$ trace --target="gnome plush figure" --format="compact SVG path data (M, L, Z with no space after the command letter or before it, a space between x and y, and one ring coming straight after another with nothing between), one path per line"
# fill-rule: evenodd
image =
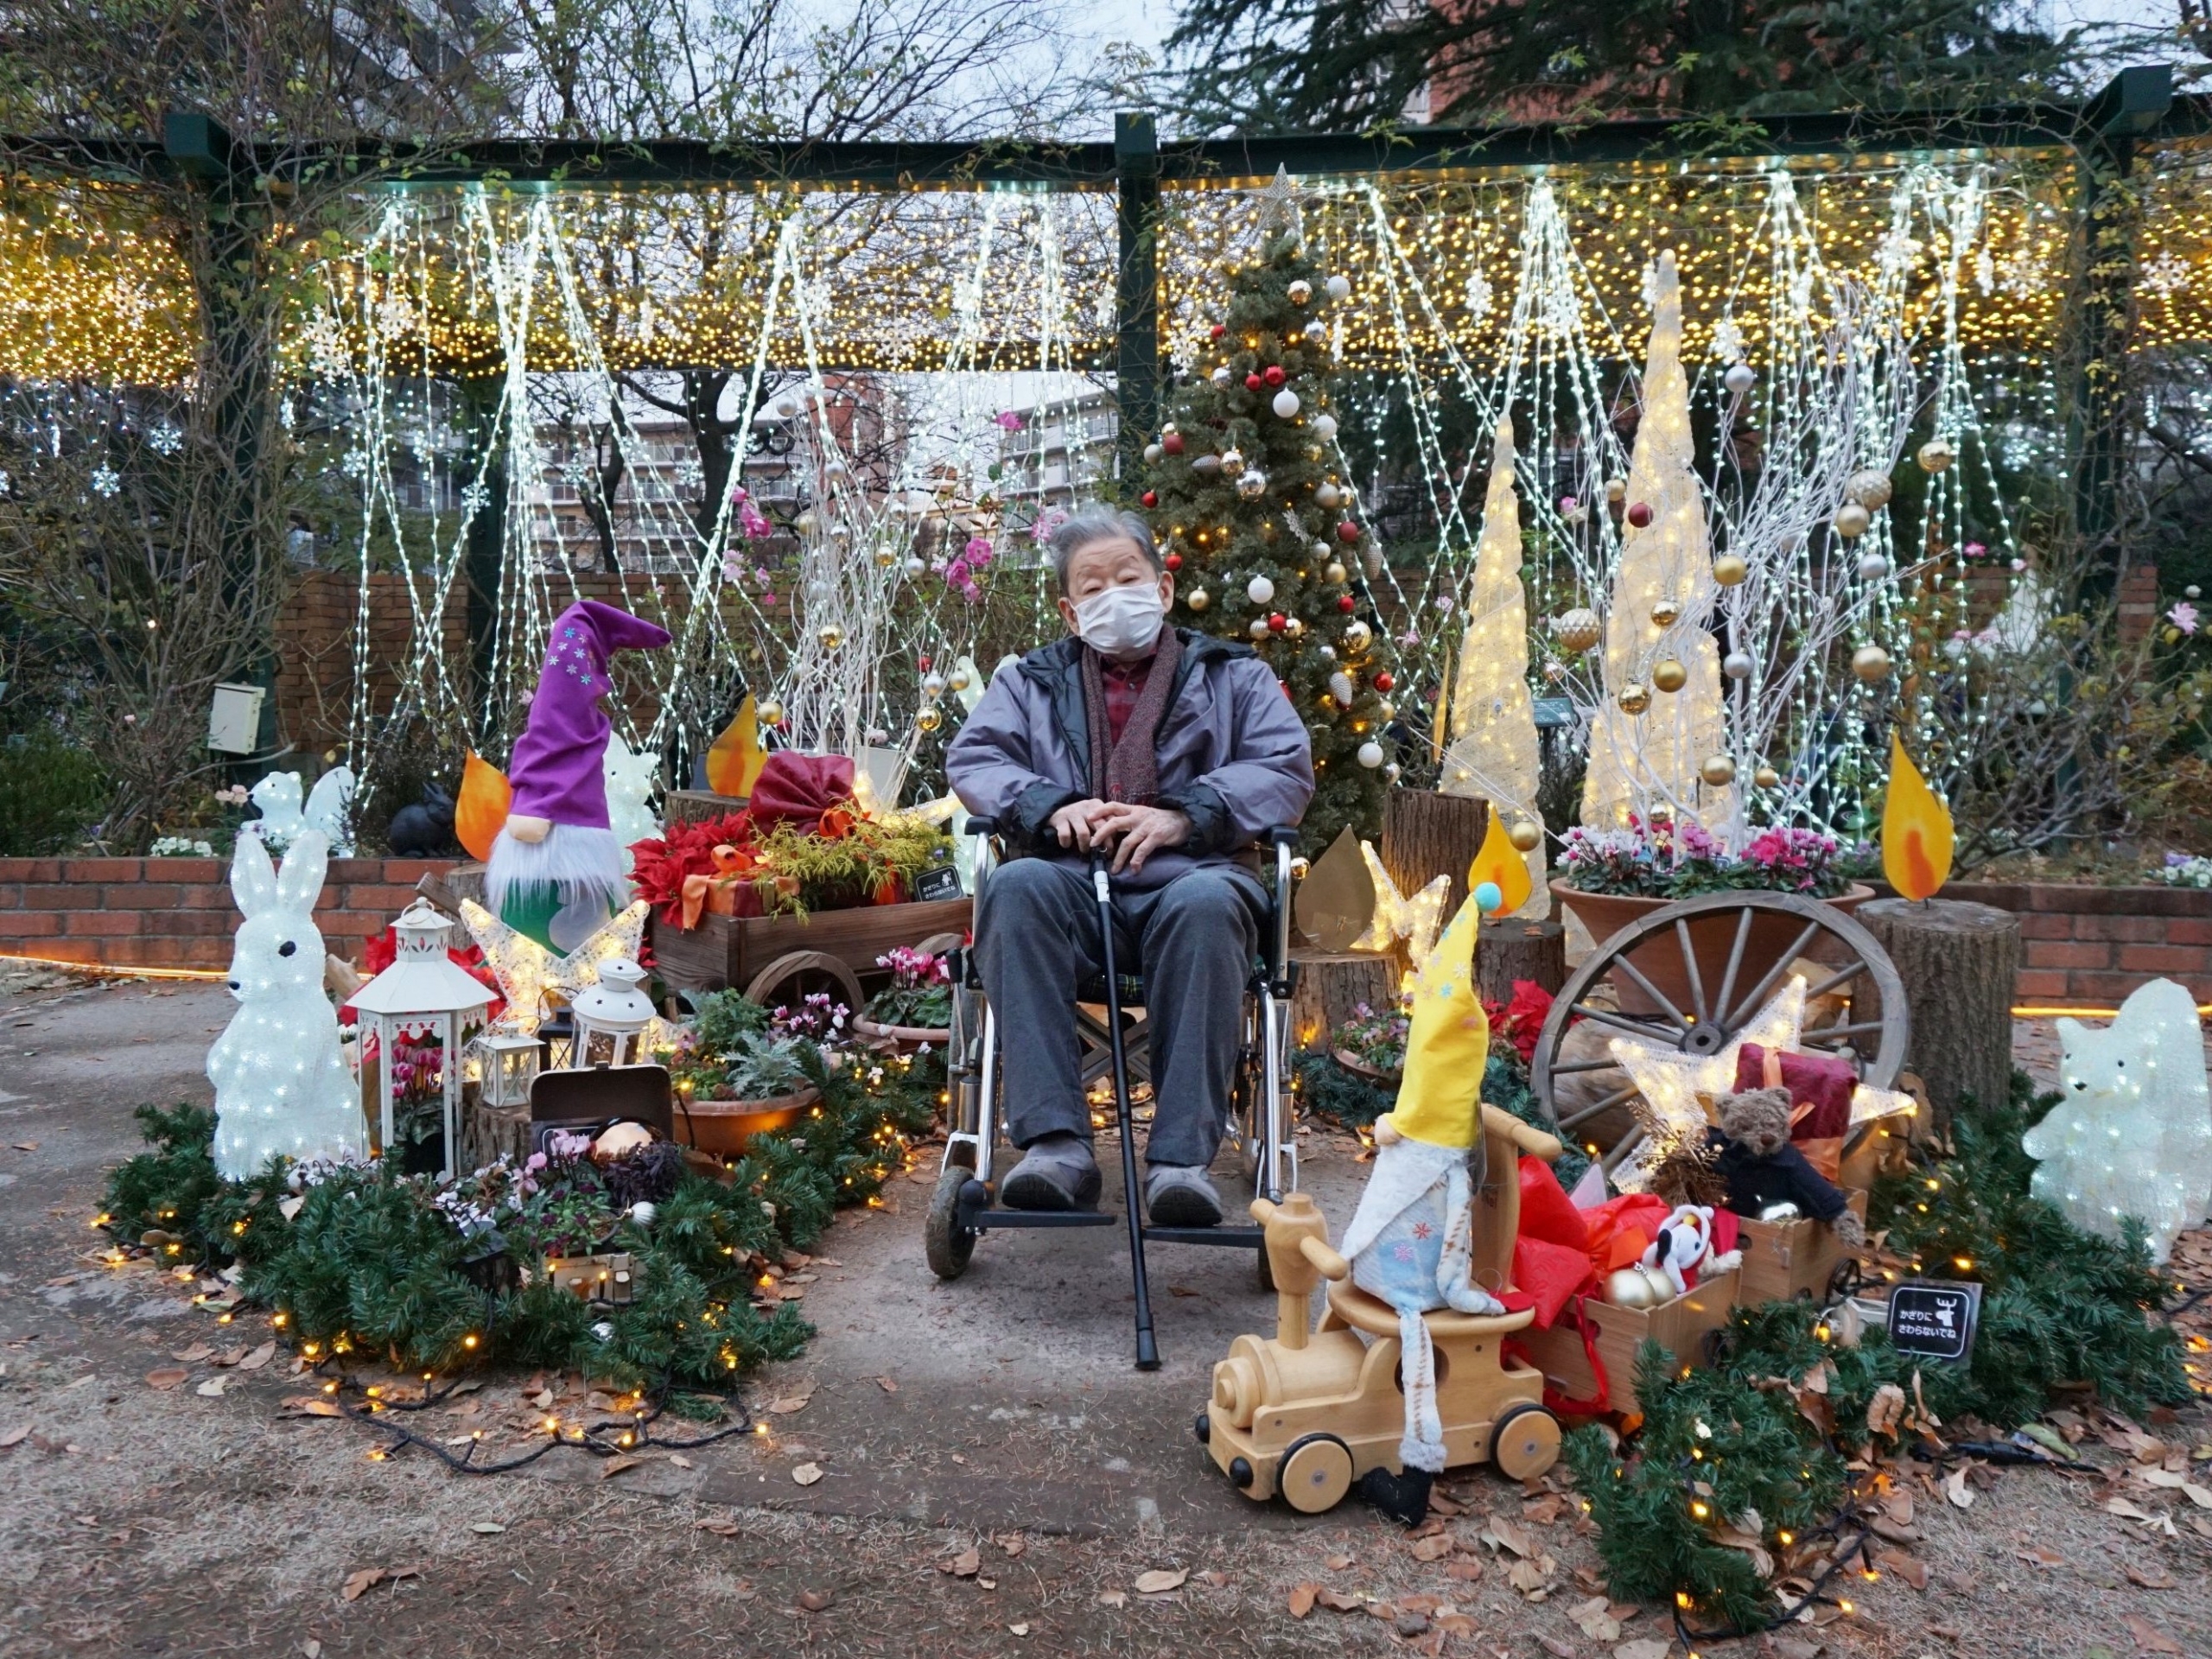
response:
M1446 1466L1446 1450L1436 1394L1433 1351L1423 1312L1442 1308L1471 1314L1502 1314L1504 1306L1471 1280L1473 1186L1482 1172L1469 1166L1479 1151L1479 1091L1487 1056L1487 1027L1472 966L1480 912L1471 896L1421 968L1414 988L1402 1085L1395 1107L1374 1125L1377 1148L1366 1188L1339 1247L1351 1264L1353 1283L1394 1307L1399 1313L1405 1423L1400 1450L1402 1476L1378 1468L1362 1479L1361 1493L1388 1513L1411 1524L1426 1513L1431 1478Z
M616 650L662 648L671 642L668 631L606 603L586 600L569 607L552 624L540 679L507 771L513 799L487 861L485 883L490 907L513 928L564 954L589 937L624 900L627 887L623 846L611 827L602 760L613 728L601 700L613 690L607 664Z

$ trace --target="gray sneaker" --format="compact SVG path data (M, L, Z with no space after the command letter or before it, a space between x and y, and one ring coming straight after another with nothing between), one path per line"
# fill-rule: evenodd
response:
M1148 1169L1145 1187L1146 1207L1152 1223L1158 1226L1206 1228L1219 1224L1224 1213L1221 1199L1202 1167L1154 1164Z
M1025 1155L999 1184L999 1202L1007 1208L1031 1211L1064 1211L1095 1209L1103 1183L1089 1141L1077 1134L1062 1132L1043 1136L1027 1148Z

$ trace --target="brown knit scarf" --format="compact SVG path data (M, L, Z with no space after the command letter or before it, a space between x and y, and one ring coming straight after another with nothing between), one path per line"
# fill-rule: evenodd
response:
M1087 644L1081 650L1081 672L1089 734L1090 785L1093 796L1101 800L1151 806L1159 795L1155 747L1158 730L1173 687L1180 652L1179 641L1173 628L1163 626L1149 671L1118 743L1113 742L1103 683L1103 658Z

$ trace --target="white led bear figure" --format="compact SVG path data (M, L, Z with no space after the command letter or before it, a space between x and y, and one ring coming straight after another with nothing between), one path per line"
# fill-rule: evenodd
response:
M312 914L327 872L327 842L321 831L307 830L293 842L279 872L259 838L242 834L238 837L230 885L245 920L237 933L227 985L241 1006L208 1053L207 1071L216 1094L215 1164L222 1177L239 1180L257 1173L274 1153L298 1160L362 1156L365 1125L357 1086L342 1058L335 1011L324 991L325 949Z
M2177 1232L2202 1222L2212 1205L2212 1086L2209 1086L2198 1016L2190 992L2174 982L2158 979L2130 994L2110 1027L2097 1030L2065 1017L2056 1021L2062 1041L2061 1101L2023 1140L2024 1151L2038 1161L2031 1190L2085 1230L2118 1239L2123 1217L2134 1216L2145 1224L2154 1260L2164 1262Z

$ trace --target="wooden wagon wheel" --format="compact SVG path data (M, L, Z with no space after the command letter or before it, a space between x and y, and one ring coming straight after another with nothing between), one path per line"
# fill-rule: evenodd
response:
M1700 1058L1725 1050L1786 982L1791 965L1810 957L1802 1047L1850 1060L1869 1087L1891 1089L1904 1063L1908 1028L1902 982L1874 936L1841 910L1794 893L1742 892L1703 895L1657 909L1605 939L1570 977L1553 1004L1531 1060L1531 1084L1563 1138L1595 1149L1609 1175L1641 1142L1644 1133L1630 1106L1637 1089L1606 1046L1613 1037L1632 1038Z
M849 1010L858 1010L864 1003L859 980L845 961L820 950L791 951L772 960L758 971L747 987L746 995L751 1001L772 1009L779 1005L795 1007L808 995L826 991Z

